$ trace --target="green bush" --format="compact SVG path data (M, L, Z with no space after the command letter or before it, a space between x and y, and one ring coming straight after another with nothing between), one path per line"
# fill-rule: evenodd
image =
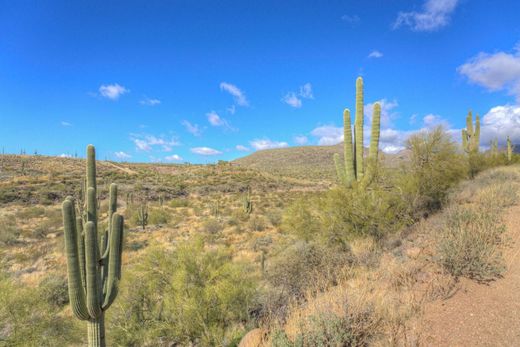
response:
M154 208L149 211L149 224L152 225L167 225L170 220L170 216L168 212L164 209L160 208Z
M48 304L47 300L42 300L36 289L25 287L18 284L1 272L0 275L0 346L63 346L80 343L82 331L78 330L73 324L71 319L64 318L55 306Z
M61 308L69 302L68 287L67 278L63 276L56 273L51 273L44 278L40 283L38 287L41 296L48 304L58 308Z
M249 219L248 224L248 226L251 231L253 231L257 232L262 231L266 228L266 224L264 216L254 215Z
M16 224L16 219L12 216L2 216L0 219L0 244L7 245L13 244L18 238L20 234L20 230L18 228Z
M248 271L243 265L232 262L230 252L220 248L206 250L202 241L198 240L178 245L174 252L161 249L149 249L144 256L124 277L118 303L109 313L110 330L113 344L136 346L179 345L229 346L236 344L244 332L242 322L249 320L249 313L255 302L256 286Z
M285 211L282 218L282 222L281 226L282 230L297 236L301 239L307 241L313 240L315 238L319 235L321 226L315 207L314 209L317 199L308 197L298 199L291 204Z

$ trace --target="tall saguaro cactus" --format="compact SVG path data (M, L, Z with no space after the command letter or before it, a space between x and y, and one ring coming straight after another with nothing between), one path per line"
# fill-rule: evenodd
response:
M116 298L121 277L121 263L123 236L123 217L116 212L117 204L117 185L113 184L110 187L110 194L108 216L108 229L103 232L100 243L98 240L98 209L96 195L96 174L95 147L89 144L87 151L86 189L85 194L86 210L83 217L76 216L73 197L67 197L62 205L65 243L65 249L67 260L68 283L69 297L73 313L78 319L87 321L88 347L105 347L104 313L110 306Z
M350 187L355 182L359 182L368 183L373 177L377 166L380 129L381 107L379 101L374 104L372 121L371 138L367 166L364 165L364 150L363 135L364 113L363 84L363 79L359 76L356 81L356 116L354 124L354 138L352 135L352 129L351 118L349 109L345 109L343 114L344 128L344 165L341 164L339 155L334 155L334 160L338 177L341 182Z
M479 151L480 137L480 120L478 114L476 115L475 128L473 125L472 113L470 110L466 118L466 129L462 129L462 140L463 148L466 153L476 153Z

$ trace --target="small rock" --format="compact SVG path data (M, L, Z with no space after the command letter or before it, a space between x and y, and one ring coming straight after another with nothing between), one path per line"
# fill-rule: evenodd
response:
M267 332L265 329L257 328L250 331L243 337L238 346L239 347L260 347L263 345L264 339L267 334Z
M409 258L416 259L420 255L421 251L422 250L418 247L414 247L406 249L405 253Z

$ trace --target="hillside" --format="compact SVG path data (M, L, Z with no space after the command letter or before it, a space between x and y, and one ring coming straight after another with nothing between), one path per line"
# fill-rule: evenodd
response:
M332 146L307 146L283 148L273 149L258 151L247 156L232 161L240 166L263 171L279 175L305 179L320 180L332 182L336 181L336 175L333 160L333 155L337 153L343 156L343 143ZM408 154L405 150L396 154L387 154L381 153L380 157L384 161L386 165L394 166L406 159Z

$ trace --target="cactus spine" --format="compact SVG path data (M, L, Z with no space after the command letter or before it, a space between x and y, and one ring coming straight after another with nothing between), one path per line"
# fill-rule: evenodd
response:
M466 129L462 129L462 142L464 151L469 154L472 153L478 153L479 149L480 139L480 120L478 114L476 116L475 127L473 127L472 113L470 110L466 118Z
M507 138L507 157L508 163L511 163L512 159L513 151L513 146L509 136Z
M368 162L365 173L364 158L363 129L364 119L363 81L360 76L356 81L356 118L354 124L354 137L353 139L350 110L345 108L343 115L344 129L344 167L340 161L339 155L334 155L334 160L338 178L341 182L347 186L351 186L354 182L362 182L364 186L369 183L374 177L377 166L380 129L381 106L378 102L374 104L372 122L370 147L368 157Z
M113 184L110 187L110 198L108 214L109 223L101 238L101 242L98 243L98 211L96 195L96 179L95 152L94 146L90 145L87 148L87 176L85 196L86 210L84 217L76 217L73 197L67 197L62 205L65 243L65 249L67 260L68 283L69 297L73 313L78 319L87 321L89 347L105 347L104 313L110 306L116 298L121 277L121 264L123 233L123 217L116 212L117 204L117 185Z

